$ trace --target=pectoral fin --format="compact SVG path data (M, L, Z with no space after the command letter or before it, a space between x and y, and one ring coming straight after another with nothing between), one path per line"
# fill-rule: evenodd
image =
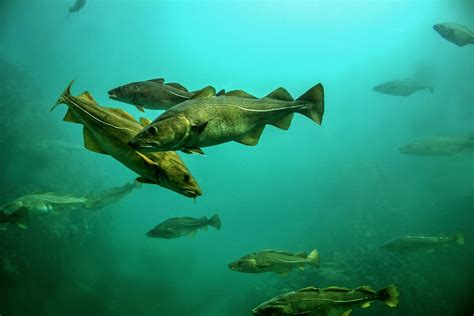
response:
M139 121L141 124L141 125L145 127L146 126L150 124L151 124L151 120L148 119L144 117L140 117Z
M340 315L342 316L349 316L352 310L353 309L348 309L350 310L345 311Z
M250 146L254 146L258 144L259 139L265 127L265 124L261 126L256 128L248 133L237 139L235 141L242 144Z
M137 151L136 152L147 164L155 166L158 166L158 164L145 155Z
M108 153L102 149L100 145L96 142L92 135L86 127L84 127L83 130L84 145L86 149L90 150L94 152L108 155Z
M69 107L63 119L63 121L67 122L76 123L81 123L74 115L72 110Z
M366 302L361 305L362 308L366 308L370 307L370 302Z
M188 235L192 237L194 237L196 235L197 231L198 230L193 230L189 232Z
M292 113L285 116L278 120L271 123L270 124L276 127L284 130L288 130L291 124L294 114L295 113Z
M191 131L198 134L202 133L208 124L207 120L206 122L198 123L191 126Z
M288 275L291 270L291 268L287 268L285 267L283 268L282 268L278 270L274 271L277 273L283 276L284 276Z
M196 154L205 155L203 151L199 148L185 148L180 150L182 151L182 152L187 154L191 154L196 153Z
M136 105L134 106L138 109L136 110L140 110L139 111L144 113L145 111L143 107L139 105Z

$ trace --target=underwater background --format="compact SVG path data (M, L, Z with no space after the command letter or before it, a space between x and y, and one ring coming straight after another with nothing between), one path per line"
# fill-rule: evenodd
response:
M72 91L73 95L88 90L101 105L122 108L137 118L143 115L132 106L108 99L106 91L128 82L164 77L167 81L179 82L192 91L211 84L218 89L240 89L260 97L283 85L295 98L320 81L325 87L325 115L322 126L296 115L288 132L267 126L257 146L249 147L233 142L206 148L206 156L180 154L200 184L204 194L195 201L160 187L147 185L105 209L32 216L27 231L12 225L0 234L0 315L176 315L217 316L250 315L253 307L278 294L308 286L325 287L334 285L352 288L366 284L378 289L394 282L400 290L399 305L393 309L376 302L368 309L354 309L351 315L471 315L474 311L474 151L438 156L403 155L397 149L415 140L436 136L474 136L474 46L458 47L441 38L432 28L435 23L452 22L474 27L474 2L450 0L430 1L134 1L88 0L83 9L66 17L70 1L0 0L0 122L1 168L0 205L26 194L45 192L80 195L124 184L137 176L111 157L83 149L82 126L63 122L64 106L48 112L69 81L76 78ZM249 252L266 249L306 251L317 248L321 256L321 269L294 270L288 275L235 273L226 265ZM394 254L378 248L386 241L409 233L450 234L463 231L466 244L439 249L430 254ZM211 216L216 213L222 218L222 230L199 231L196 236L170 240L148 238L144 233L167 218L179 216ZM424 90L405 98L379 94L371 88L385 81L408 77L419 78L433 86L434 93ZM145 116L153 120L161 111L146 110Z

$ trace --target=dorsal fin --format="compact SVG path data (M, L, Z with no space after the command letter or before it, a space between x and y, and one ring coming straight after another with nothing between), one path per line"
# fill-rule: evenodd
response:
M296 291L297 292L313 292L321 290L319 288L311 287L307 287Z
M267 98L279 100L288 101L294 101L294 100L287 90L282 87L279 87L266 96L264 97Z
M164 84L178 89L183 91L188 92L188 91L185 87L178 83L168 83Z
M225 89L222 89L216 93L216 97L217 96L225 95Z
M210 86L208 86L198 91L193 95L191 99L205 98L214 96L216 95L216 91L214 87Z
M323 291L327 291L340 292L350 292L351 290L351 289L343 287L332 286L324 289L323 290Z
M91 92L86 91L84 92L78 96L77 97L77 98L87 102L92 102L92 103L97 105L97 103L93 97L90 93Z
M139 122L140 120L141 125L145 126L144 127L149 125L150 123L151 125L151 120L148 120L150 119L144 117L140 117Z
M164 83L164 78L157 78L148 80L149 81L162 84Z
M295 256L298 256L303 258L307 258L307 252L298 252L300 253L296 253Z
M373 294L374 294L377 292L375 291L368 286L362 286L355 289L356 290L366 293Z
M135 121L135 119L132 115L125 111L121 109L117 108L109 108L109 110L113 112L119 116L120 116L127 119Z
M237 97L248 98L256 99L258 98L242 90L233 90L228 92L227 92L223 95L228 96L233 96Z

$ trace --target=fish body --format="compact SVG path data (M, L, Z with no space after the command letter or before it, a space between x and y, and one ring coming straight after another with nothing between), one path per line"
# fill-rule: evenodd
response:
M441 23L433 26L433 29L445 39L454 44L461 47L470 44L474 44L474 31L465 26L459 24L453 23Z
M238 260L233 262L228 265L231 270L239 272L253 273L274 272L283 275L288 274L292 269L297 268L304 270L305 266L308 265L319 268L320 262L319 254L315 248L308 256L304 251L303 253L293 254L287 252L270 250L261 251L249 254L244 256Z
M380 93L385 94L399 96L408 96L416 92L421 90L428 89L433 94L433 87L421 84L412 79L406 78L404 79L394 80L383 83L374 87L373 90Z
M199 218L185 217L179 217L171 218L159 224L151 230L146 233L148 237L168 239L172 239L177 238L188 235L193 235L200 229L204 229L206 230L209 225L219 230L221 227L221 223L220 219L218 215L215 215L210 218L204 217Z
M428 138L417 141L402 147L399 149L400 153L406 154L419 155L423 155L427 156L432 155L447 155L459 152L466 150L470 150L474 149L474 137L431 137L433 138Z
M15 224L19 227L25 229L29 228L28 227L29 217L28 211L24 208L22 208L10 215L5 214L5 213L2 209L0 212L0 231L5 230L7 230L7 224L10 223Z
M82 124L84 126L83 131L85 147L89 150L111 156L136 173L141 176L136 180L145 183L156 184L191 198L201 195L201 189L177 153L171 151L146 154L139 153L127 145L128 141L144 127L124 110L104 107L99 105L87 91L78 96L72 96L70 92L71 83L59 98L56 105L63 103L67 105L68 109L64 121Z
M437 236L417 235L413 235L403 236L396 239L389 241L380 247L389 251L401 253L418 252L423 252L432 253L435 249L442 248L446 247L452 244L464 244L464 237L462 233L457 233L452 236Z
M49 192L50 193L25 195L16 199L2 207L3 212L8 215L13 214L22 209L26 209L29 214L36 213L60 213L61 211L75 209L85 208L87 200L86 198L76 197L69 195L59 195L55 193Z
M135 105L142 112L144 108L148 109L159 110L166 110L176 105L192 98L195 92L190 92L183 86L177 83L165 83L163 78L158 78L145 81L135 82L120 86L109 91L108 93L110 98L119 101Z
M69 10L68 14L66 18L72 13L80 11L85 5L86 4L86 0L76 0L73 6L69 8Z
M352 310L357 307L365 308L370 306L370 302L378 300L384 302L387 306L392 307L397 306L399 293L396 285L390 285L376 292L367 286L351 289L340 287L332 287L321 289L313 287L305 288L280 295L265 302L253 309L253 316L271 316L294 315L323 316L348 316Z
M129 145L141 151L183 150L185 152L201 152L200 148L232 141L251 146L256 145L266 125L270 124L285 130L289 128L294 113L301 113L321 125L324 109L323 85L319 84L309 90L295 101L284 88L279 88L260 100L240 90L228 92L217 97L213 88L206 89L192 99L179 104L168 110L161 115L131 140Z
M92 209L99 209L114 203L118 201L124 197L129 194L135 189L140 188L141 186L140 182L136 181L133 183L127 183L120 187L111 188L111 189L100 192L97 194L91 194L85 198L87 198L87 208Z

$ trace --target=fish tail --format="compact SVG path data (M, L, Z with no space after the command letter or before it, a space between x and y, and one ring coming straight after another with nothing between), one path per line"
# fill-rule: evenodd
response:
M142 187L142 183L136 180L135 180L132 185L133 187L133 189L140 189Z
M304 101L308 102L313 106L300 110L299 113L303 114L318 124L321 124L324 112L324 90L322 84L319 83L310 89L298 98L297 101Z
M210 218L208 223L213 227L219 230L220 230L221 226L221 221L218 215L216 214Z
M464 245L464 236L462 232L457 232L454 236L454 240L457 244Z
M396 307L398 304L398 300L399 292L397 287L393 284L391 284L384 288L379 290L377 294L378 299L384 302L387 306L392 307Z
M426 90L427 89L431 92L429 93L434 93L434 88L431 86L426 86Z
M50 111L52 111L60 104L62 104L66 102L66 97L71 96L71 92L70 91L71 87L75 80L72 80L66 88L65 90L60 96L54 105L51 109Z
M308 263L319 269L320 265L320 258L319 253L316 248L314 250L310 252L310 253L307 257L307 258L309 261Z

